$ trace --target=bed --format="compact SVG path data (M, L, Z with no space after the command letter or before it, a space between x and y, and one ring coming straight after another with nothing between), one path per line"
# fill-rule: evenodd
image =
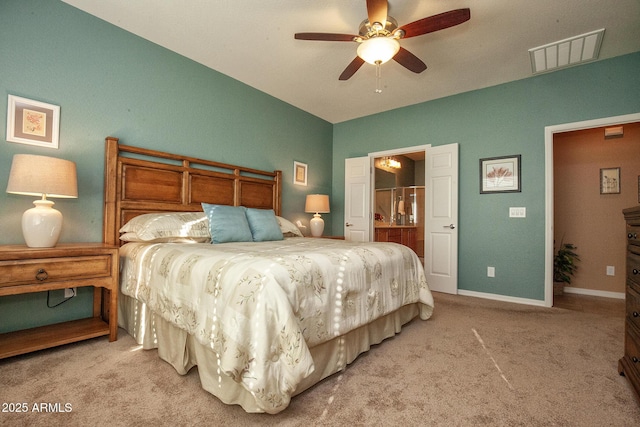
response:
M203 388L227 404L238 404L247 412L277 413L288 407L291 398L345 367L373 345L400 332L402 326L416 317L426 321L432 314L433 302L419 257L407 247L393 243L358 243L302 237L298 229L281 215L282 173L248 168L120 144L117 138L106 138L105 179L104 242L120 246L121 264L118 323L146 349L158 348L158 355L183 375L196 365ZM234 221L241 217L248 222L250 238L236 239L238 232L227 220Z

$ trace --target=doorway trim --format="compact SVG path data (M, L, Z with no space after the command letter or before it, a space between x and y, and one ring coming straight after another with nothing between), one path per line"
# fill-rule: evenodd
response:
M545 126L545 240L545 290L544 305L551 308L553 304L553 263L554 249L553 245L554 225L554 207L553 203L554 197L553 154L553 144L554 134L558 133L595 128L618 124L622 124L640 121L640 113L636 113L626 115L616 116L563 124L550 126Z

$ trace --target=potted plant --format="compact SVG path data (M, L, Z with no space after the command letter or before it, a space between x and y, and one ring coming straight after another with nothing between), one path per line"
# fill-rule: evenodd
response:
M554 268L553 272L554 288L554 295L563 295L564 286L571 283L572 277L577 268L575 261L579 261L579 256L575 251L577 248L571 243L564 244L562 242L559 249L554 257Z

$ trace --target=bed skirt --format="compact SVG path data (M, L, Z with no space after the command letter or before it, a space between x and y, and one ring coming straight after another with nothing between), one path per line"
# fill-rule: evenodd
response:
M174 326L147 308L145 304L120 293L119 297L118 324L124 329L145 349L157 348L159 357L172 365L179 374L184 375L194 366L198 366L199 377L203 388L227 404L238 404L247 412L272 412L258 406L251 392L228 376L218 372L217 359L213 351L200 343L185 331ZM315 368L311 374L298 384L292 396L297 395L325 378L344 369L346 365L354 361L358 355L369 350L374 345L400 332L402 326L420 314L421 304L415 303L404 307L369 324L310 349ZM285 408L279 408L275 413Z

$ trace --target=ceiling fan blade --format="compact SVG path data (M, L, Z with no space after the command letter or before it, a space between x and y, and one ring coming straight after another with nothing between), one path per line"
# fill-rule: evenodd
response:
M425 63L413 54L404 48L400 47L400 49L397 54L392 59L409 70L415 73L420 73L428 68Z
M388 9L388 0L367 0L366 4L367 6L368 19L370 24L377 22L381 24L383 29L385 26L387 21Z
M470 8L464 8L450 11L424 18L400 27L399 29L405 32L404 38L414 37L458 25L469 20L470 18Z
M306 33L296 33L294 36L295 39L304 40L330 41L354 41L354 38L359 37L355 35L343 34L321 33L312 33L308 32Z
M359 57L357 55L356 57L346 68L342 73L339 78L339 80L347 80L355 74L364 63L365 61Z

